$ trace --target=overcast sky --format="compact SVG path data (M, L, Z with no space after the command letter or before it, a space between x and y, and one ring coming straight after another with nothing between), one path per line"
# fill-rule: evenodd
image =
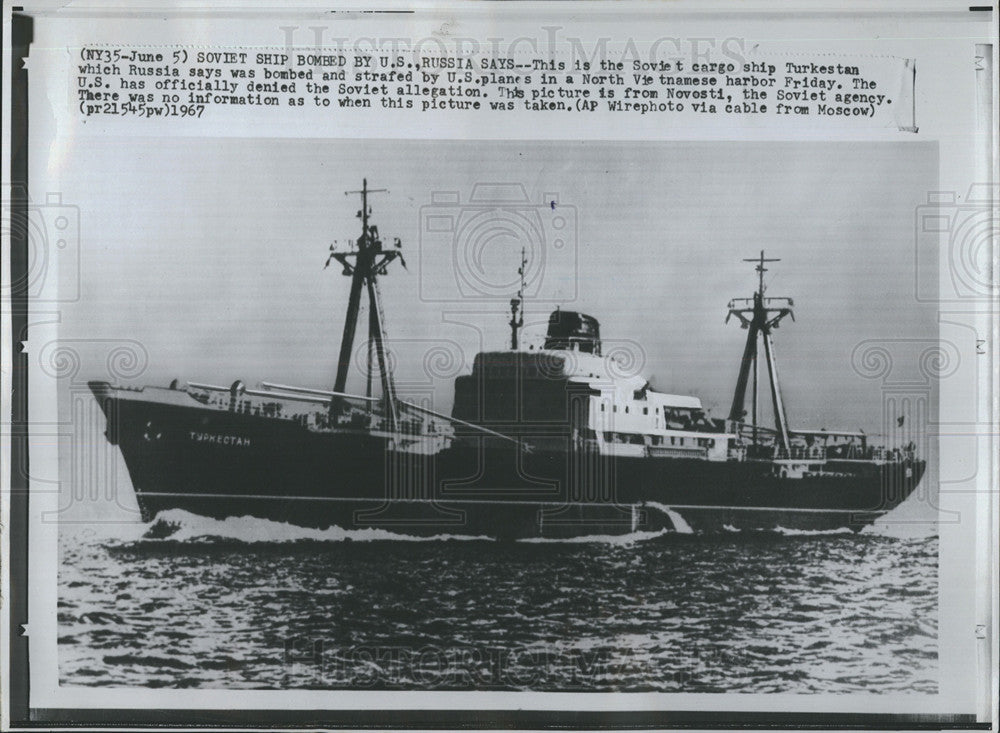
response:
M358 236L357 198L343 195L367 177L371 186L391 190L372 198L373 218L387 242L400 236L409 271L395 265L382 281L388 335L396 340L397 378L407 384L429 383L438 409L451 409L451 376L468 371L476 351L506 348L508 307L522 243L533 256L526 320L542 324L556 301L598 317L606 340L642 343L646 373L662 391L697 395L721 418L728 412L746 332L724 321L729 298L750 296L757 278L746 259L760 252L783 259L767 273L768 295L794 297L796 322L786 321L774 337L789 418L793 426L881 430L879 384L852 371L851 352L862 339L937 337L936 309L914 301L913 211L937 185L936 144L844 143L579 143L334 141L118 138L112 142L82 140L64 159L63 200L80 207L82 298L63 309L63 339L138 339L149 353L149 369L131 383L165 385L173 378L222 384L271 380L317 387L332 387L349 285L335 264L324 270L329 244ZM468 199L476 182L522 184L530 203L487 222ZM106 378L106 347L85 350L81 378ZM437 377L428 382L424 361L441 349L462 355L463 364L436 363ZM460 204L431 206L434 191L460 192ZM509 234L542 226L533 243ZM433 231L450 217L459 236ZM348 389L363 390L361 376L355 372ZM542 325L524 334L530 343L541 336ZM479 251L480 274L466 272ZM459 293L456 266L468 287Z

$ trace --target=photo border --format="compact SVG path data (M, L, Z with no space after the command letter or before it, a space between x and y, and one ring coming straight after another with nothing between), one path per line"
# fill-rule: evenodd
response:
M272 726L378 728L391 727L483 729L496 728L572 727L598 729L643 728L793 728L821 726L844 729L876 728L885 730L991 729L990 722L977 722L974 714L939 715L862 713L793 713L665 711L601 712L522 710L289 710L177 709L171 710L43 708L29 708L29 680L26 672L29 666L28 637L20 632L28 620L28 451L13 449L19 440L28 441L27 400L11 400L10 508L7 556L11 593L4 604L9 610L7 677L10 681L7 715L11 727L86 726L94 723L165 726L188 724L228 727L268 727ZM10 164L11 182L24 182L24 196L12 195L12 205L27 211L28 155L28 96L29 72L20 62L32 42L33 20L30 15L14 12L11 47ZM11 382L15 394L28 392L28 355L20 346L28 340L27 278L28 264L28 238L12 232L10 262L11 283L24 283L24 292L11 291L11 333L9 346L14 366ZM982 11L986 6L971 6L969 11Z

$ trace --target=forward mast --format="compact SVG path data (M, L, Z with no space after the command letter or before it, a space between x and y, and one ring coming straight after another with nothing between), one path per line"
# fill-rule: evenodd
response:
M405 268L400 239L396 238L391 249L385 249L376 226L370 223L371 208L368 203L369 194L386 193L389 189L369 189L365 177L362 190L348 191L344 195L361 195L362 208L356 213L362 224L362 233L346 252L338 252L335 245L331 245L328 262L333 258L343 266L342 274L351 278L351 287L333 393L344 394L360 309L362 291L367 291L369 303L368 337L368 355L366 397L371 398L374 362L378 362L385 413L391 431L396 431L399 423L398 406L393 376L389 367L385 344L385 323L377 277L386 274L390 263L398 258ZM335 399L331 404L331 410L338 409Z

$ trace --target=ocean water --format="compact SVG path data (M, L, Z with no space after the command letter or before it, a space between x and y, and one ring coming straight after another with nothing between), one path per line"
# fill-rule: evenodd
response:
M308 530L246 517L214 521L175 510L162 517L180 526L171 537L156 540L149 524L103 529L70 526L60 533L59 609L59 672L62 685L239 688L732 692L937 692L937 537L783 531L705 535L665 532L547 542L500 543L480 538L411 538L382 531Z

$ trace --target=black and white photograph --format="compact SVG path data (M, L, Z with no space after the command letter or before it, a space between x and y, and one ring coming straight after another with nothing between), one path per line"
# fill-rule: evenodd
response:
M952 36L923 44L933 17L914 17L892 34L891 14L781 20L751 13L734 20L687 11L670 22L648 9L569 16L535 3L494 11L475 1L470 12L410 7L362 14L351 9L266 15L52 10L18 22L24 68L11 67L23 110L12 115L11 202L5 202L5 338L14 388L3 392L11 461L2 517L11 522L4 566L6 669L25 670L11 685L22 725L159 724L385 727L990 726L995 705L995 485L996 181L991 77L996 53L973 10L941 11ZM956 107L932 104L948 90Z
M100 249L81 261L86 296L64 308L60 342L41 355L60 374L68 409L86 425L60 469L69 474L60 518L59 623L60 681L73 684L193 687L756 692L937 691L936 439L929 432L938 379L956 368L955 346L939 339L936 307L915 301L911 219L923 193L935 189L936 145L777 143L648 144L319 141L187 140L153 148L143 141L84 150L81 171L138 158L161 176L132 176L68 192L107 226Z

